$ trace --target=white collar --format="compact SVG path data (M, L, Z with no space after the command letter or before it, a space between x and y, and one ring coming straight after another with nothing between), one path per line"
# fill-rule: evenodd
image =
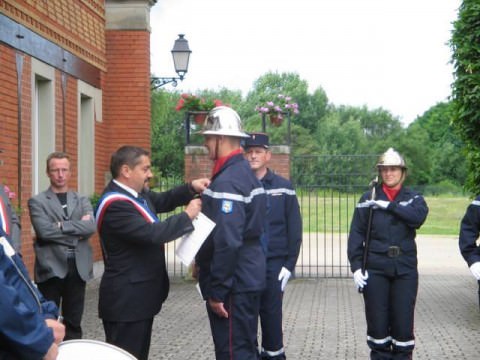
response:
M138 197L138 192L137 192L133 189L126 185L114 179L113 178L113 182L123 189L131 194L136 198Z

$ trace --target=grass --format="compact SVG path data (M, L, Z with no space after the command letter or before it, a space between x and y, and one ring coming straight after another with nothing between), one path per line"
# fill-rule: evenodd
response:
M327 190L315 192L302 192L297 191L301 208L303 219L303 228L304 232L337 232L344 233L348 232L354 209L360 195L358 194L348 194ZM425 222L418 232L420 234L454 236L458 235L460 222L471 199L467 197L425 196L425 199L429 208L429 213Z

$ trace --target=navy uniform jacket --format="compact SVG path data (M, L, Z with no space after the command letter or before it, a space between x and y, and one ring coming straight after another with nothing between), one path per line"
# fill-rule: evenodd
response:
M267 194L267 213L268 225L266 233L268 247L267 258L285 258L284 266L291 272L293 272L299 253L302 239L302 221L298 202L295 191L290 181L268 170L267 174L261 179L261 181Z
M19 255L15 254L11 258L5 254L4 248L0 244L0 359L6 354L12 356L7 358L38 360L42 359L54 341L53 331L45 324L45 319L56 319L58 315L58 310L54 302L46 301L31 281L27 271Z
M266 272L265 261L265 255L260 242L266 211L266 197L265 192L260 182L254 175L247 160L244 159L243 154L237 154L230 158L213 178L209 188L202 193L202 212L216 223L215 228L200 249L196 257L196 263L199 267L199 280L202 293L205 300L210 298L224 302L228 294L234 293L260 291L264 288Z
M476 262L480 262L480 247L475 243L479 237L480 225L480 196L478 196L468 207L464 216L461 222L459 238L459 245L461 253L463 257L469 266Z
M148 222L135 207L131 202L118 200L111 203L106 209L99 228L99 232L104 253L105 270L101 280L99 294L99 317L107 321L139 321L151 318L159 312L163 302L167 297L169 289L169 282L165 260L164 244L194 230L192 223L186 212L182 212L155 223ZM162 193L149 192L144 195L152 212L156 213L172 211L178 206L187 204L193 197L189 190L187 184ZM106 188L104 192L118 192L133 199L132 195L112 181Z
M379 270L391 275L397 274L401 275L417 269L417 252L415 240L417 230L424 222L428 213L428 207L422 195L407 188L402 187L396 198L390 204L386 210L374 208L373 213L370 242L368 256L367 269ZM362 264L364 245L367 231L369 208L365 203L370 198L371 193L367 191L361 198L354 212L348 242L348 255L352 272L361 268ZM399 246L402 253L399 257L392 258L386 256L389 246ZM376 189L376 200L382 200L389 201L380 184Z

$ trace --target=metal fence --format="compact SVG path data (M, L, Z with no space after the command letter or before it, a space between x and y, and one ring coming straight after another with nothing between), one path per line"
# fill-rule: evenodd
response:
M347 255L347 240L351 219L359 196L368 189L368 184L373 179L376 155L336 155L332 156L300 156L292 158L292 178L300 205L303 223L303 241L295 272L295 276L304 278L349 277L350 273ZM190 277L190 270L181 263L175 255L175 250L179 240L166 244L166 255L169 274L174 277ZM162 191L182 182L172 179L162 183L157 187ZM172 214L161 214L161 219ZM177 209L176 213L182 210Z

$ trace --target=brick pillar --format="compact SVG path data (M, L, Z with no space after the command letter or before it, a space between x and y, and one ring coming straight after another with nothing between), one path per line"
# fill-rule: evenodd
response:
M150 91L150 6L155 3L151 0L130 0L120 1L106 0L106 40L107 70L105 78L104 95L104 120L108 130L106 148L109 153L115 151L119 146L127 144L140 146L150 150L150 124L151 120Z
M185 147L185 159L184 161L185 181L189 181L193 179L204 177L210 178L213 165L213 163L209 158L207 149L203 146L198 146L190 145ZM272 157L269 164L269 168L278 174L290 180L290 146L284 145L277 145L269 147L272 153Z

